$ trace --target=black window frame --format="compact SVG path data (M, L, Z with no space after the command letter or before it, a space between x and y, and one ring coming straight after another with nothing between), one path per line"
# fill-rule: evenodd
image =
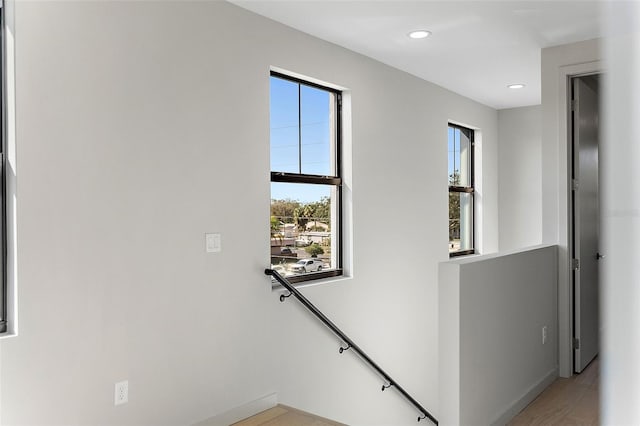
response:
M270 171L270 183L284 183L330 185L336 188L335 202L337 203L336 209L337 229L335 230L337 253L335 257L336 265L332 269L298 275L287 276L287 280L294 284L307 282L320 279L341 276L343 275L343 252L344 248L343 241L343 194L342 187L343 183L342 172L343 168L342 161L342 91L323 85L275 71L271 71L269 76L292 82L299 85L311 87L329 92L334 95L335 120L334 124L335 128L335 154L332 160L336 163L334 169L336 174L331 176L288 172ZM300 104L298 107L300 115Z
M5 26L5 2L0 0L0 252L0 333L5 333L8 329L8 320L7 316L8 312L7 289L7 241L6 237L7 233L6 196L6 142L7 138L6 113L6 49Z
M451 123L448 123L448 128L457 129L467 136L470 142L469 162L470 174L469 186L448 185L448 193L468 193L471 197L471 226L472 230L471 235L471 248L469 249L455 251L448 254L450 258L459 256L475 254L475 231L476 227L475 218L475 140L475 130L459 125Z

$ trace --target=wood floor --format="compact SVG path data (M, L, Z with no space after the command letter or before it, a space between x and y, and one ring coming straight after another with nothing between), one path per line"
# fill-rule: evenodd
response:
M597 357L583 372L568 379L559 378L508 424L510 426L539 425L599 425L599 361Z
M241 421L233 424L232 426L346 426L346 425L326 419L283 405L278 406Z
M563 425L599 426L599 361L597 357L583 372L568 379L559 378L520 413L509 422L507 426L527 426L542 425L546 426ZM286 406L280 405L232 425L233 426L345 426L347 425L326 419Z

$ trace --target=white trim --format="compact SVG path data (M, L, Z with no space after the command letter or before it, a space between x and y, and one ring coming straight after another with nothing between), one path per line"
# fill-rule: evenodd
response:
M549 386L555 381L558 376L558 369L554 368L547 373L542 379L533 385L521 396L515 400L506 408L502 412L490 425L505 425L529 404Z
M273 393L263 397L231 409L215 416L194 424L193 426L227 426L247 418L274 407L277 405L277 393Z

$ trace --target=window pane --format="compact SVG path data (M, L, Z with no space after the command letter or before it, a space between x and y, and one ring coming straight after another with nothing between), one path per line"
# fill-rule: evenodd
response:
M299 145L298 84L287 80L271 77L270 104L270 136L271 158L271 171L300 173L299 158Z
M290 183L271 183L271 264L273 268L285 276L302 275L317 271L337 268L337 242L335 237L337 228L336 217L337 206L336 199L336 187L329 185L295 184Z
M460 186L471 186L471 151L472 147L469 134L458 128L449 127L448 136L448 149L449 165L448 169L449 185Z
M302 157L301 172L305 174L325 175L334 175L332 168L332 143L333 137L334 95L324 90L302 85L301 90L301 147Z
M473 248L473 223L472 219L473 207L473 193L468 193L449 192L449 253L464 250L469 250Z

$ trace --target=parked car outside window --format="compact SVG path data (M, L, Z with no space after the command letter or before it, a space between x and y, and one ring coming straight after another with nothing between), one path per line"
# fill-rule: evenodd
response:
M290 255L288 256L294 255L294 254L290 248L288 247L283 247L282 249L281 247L280 254L283 255Z
M324 265L323 261L319 259L302 259L297 262L291 266L291 271L298 273L305 273L312 272L321 271Z

